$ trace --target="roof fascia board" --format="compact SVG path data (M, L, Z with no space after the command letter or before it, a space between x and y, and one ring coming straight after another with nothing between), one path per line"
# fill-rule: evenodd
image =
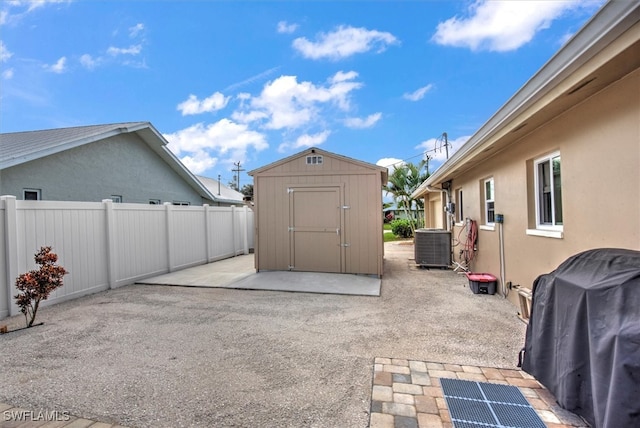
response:
M615 39L638 22L640 13L640 3L612 0L600 9L588 23L559 51L510 99L447 161L439 168L417 189L412 193L412 197L416 197L426 192L427 187L440 182L447 173L467 160L468 156L478 148L490 144L490 139L502 130L523 112L548 93L573 72L588 61Z

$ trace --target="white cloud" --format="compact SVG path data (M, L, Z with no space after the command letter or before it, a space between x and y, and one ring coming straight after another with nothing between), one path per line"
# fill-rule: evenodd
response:
M242 123L249 123L257 121L268 118L268 114L266 112L253 110L255 111L244 112L236 111L232 113L231 117L236 121Z
M280 68L280 66L277 66L260 73L256 75L250 77L242 81L234 83L226 87L224 91L230 91L237 88L257 81L265 78L272 74Z
M433 84L429 84L425 86L420 88L413 92L403 94L403 98L404 98L411 101L417 101L423 99L427 92L428 92L433 88Z
M48 71L55 73L60 74L64 73L66 70L66 63L67 59L63 55L55 64L49 65L45 65L44 68Z
M13 53L9 51L3 41L0 40L0 62L5 62L10 59L13 54Z
M289 34L293 33L298 29L299 25L297 24L290 24L285 21L279 21L277 25L277 32L280 33Z
M79 60L82 66L86 68L87 69L92 70L94 69L101 63L102 59L98 57L99 58L94 58L90 55L88 54L84 54L80 56Z
M144 24L140 23L136 24L136 25L129 28L129 35L132 39L133 38L137 37L139 33L143 31L145 27Z
M405 162L403 160L395 158L382 158L382 159L377 160L376 165L388 168L388 173L390 174L394 171L396 167L404 164Z
M132 45L127 48L119 48L111 46L107 49L107 53L112 56L125 55L139 55L142 50L142 45L138 44L136 45Z
M9 80L13 78L14 74L14 70L13 68L9 68L9 69L4 70L1 75L4 80Z
M205 150L199 151L193 155L187 155L180 158L181 162L194 174L200 174L213 167L218 163L218 158L212 156L208 153Z
M379 112L370 115L363 119L355 117L351 118L347 118L344 122L347 127L356 129L360 129L369 128L375 125L379 121L383 114Z
M311 147L316 147L324 143L332 132L326 130L316 134L304 134L298 137L295 142L291 143L284 143L279 146L278 149L279 152L285 152L292 149L295 149Z
M247 150L252 149L258 152L269 147L264 134L251 130L244 124L238 124L228 119L223 119L217 122L207 125L199 123L173 133L163 135L169 142L168 147L171 151L182 159L187 159L186 165L190 164L198 169L196 173L204 172L200 168L205 167L219 161L220 156L236 161L245 162Z
M63 3L67 3L71 1L72 0L24 0L22 1L18 0L13 2L13 3L22 4L29 4L28 11L31 11L37 8L44 6L48 4Z
M253 97L245 108L251 109L247 112L240 110L234 114L242 121L263 120L263 126L268 129L295 129L309 124L316 119L324 106L335 106L346 112L350 107L350 92L361 87L362 83L353 80L359 75L353 71L345 73L341 71L329 78L326 85L316 85L310 82L298 82L296 76L282 76L266 84L259 96Z
M33 11L49 4L64 3L69 3L73 0L8 0L1 3L4 8L0 13L0 25L3 25L11 21L15 22L21 19L29 13Z
M340 70L333 76L328 80L332 83L338 83L347 81L352 80L358 77L358 73L354 71L344 72Z
M532 40L537 32L549 27L553 21L564 13L585 6L593 7L593 2L584 2L582 0L554 1L522 0L514 1L494 1L478 0L469 7L469 17L454 17L438 24L433 40L438 44L459 47L467 47L472 50L507 51L515 50Z
M431 138L422 142L414 148L423 151L430 158L430 162L441 163L447 160L447 148L444 144L444 140L443 137ZM448 154L450 158L471 136L463 136L452 140L447 138L448 148Z
M189 95L188 99L177 105L177 109L181 112L183 116L190 115L199 114L207 112L214 112L223 109L227 104L230 98L231 97L225 97L221 92L215 92L210 96L200 101L195 95Z
M315 43L303 37L294 39L292 46L306 58L315 59L328 58L334 60L345 58L358 53L362 53L374 50L378 53L384 51L387 46L399 43L398 39L390 33L347 26L340 26L335 31L328 33L321 33L317 35Z

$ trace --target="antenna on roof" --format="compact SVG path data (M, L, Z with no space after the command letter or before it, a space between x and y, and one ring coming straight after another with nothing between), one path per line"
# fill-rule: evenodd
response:
M449 155L449 151L448 147L449 147L448 137L446 132L443 132L442 135L437 138L436 137L434 151L439 149L441 152L443 145L445 148L446 154L446 158L448 161ZM440 143L440 147L437 147L438 143Z

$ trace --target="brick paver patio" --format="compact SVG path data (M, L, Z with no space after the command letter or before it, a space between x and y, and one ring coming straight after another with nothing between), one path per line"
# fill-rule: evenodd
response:
M440 378L448 378L517 386L546 425L551 428L588 427L583 419L559 407L553 395L529 374L517 369L504 369L418 361L376 357L374 364L370 419L370 428L453 428L441 387Z

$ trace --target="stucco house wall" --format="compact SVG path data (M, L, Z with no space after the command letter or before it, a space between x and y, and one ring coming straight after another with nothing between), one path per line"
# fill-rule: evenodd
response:
M448 160L426 180L412 196L432 201L455 202L457 211L452 215L445 214L440 227L453 229L452 237L462 236L459 243L454 238L453 257L460 262L470 218L479 224L475 257L469 267L472 271L492 273L500 279L513 303L519 303L518 295L508 284L530 288L536 277L551 271L571 255L593 248L612 247L640 250L640 63L640 3L614 1L607 2L595 16ZM536 185L536 176L541 175L534 162L551 154L560 156L560 185L562 208L562 224L536 224L536 203L542 196L543 187ZM504 223L489 224L485 218L484 184L489 178L493 178L495 214L504 215ZM500 257L501 233L504 251L504 264ZM432 212L432 220L437 222L437 216Z
M25 191L31 191L31 198L36 194L39 200L74 201L99 201L111 198L117 202L152 204L172 203L182 205L228 205L242 203L241 198L237 201L212 194L203 183L184 166L177 157L167 149L167 140L148 122L127 122L0 134L0 195L14 195L18 200L25 199Z
M54 154L2 170L1 194L9 194L23 200L23 189L40 189L42 200L75 201L99 201L119 195L124 203L141 203L148 204L152 199L164 202L185 202L197 206L206 203L200 195L180 177L154 152L135 134L121 134L99 141Z
M484 179L494 177L495 211L504 215L505 282L510 282L530 288L537 275L552 271L565 259L574 254L589 249L605 247L640 249L640 104L636 97L627 96L640 88L640 71L635 71L527 136L517 143L480 164L452 181L452 188L463 190L463 211L467 217L478 221L478 251L473 266L474 270L500 275L499 235L498 224L492 228L483 226L482 215L483 208L482 189ZM532 160L557 150L561 155L563 229L561 238L529 235L526 230L535 229L535 209ZM510 299L517 304L517 293L510 293ZM461 223L454 227L454 235L458 234ZM458 252L454 247L454 257L459 258Z
M446 225L444 223L444 206L441 192L429 192L425 198L425 228L436 229L446 229Z

